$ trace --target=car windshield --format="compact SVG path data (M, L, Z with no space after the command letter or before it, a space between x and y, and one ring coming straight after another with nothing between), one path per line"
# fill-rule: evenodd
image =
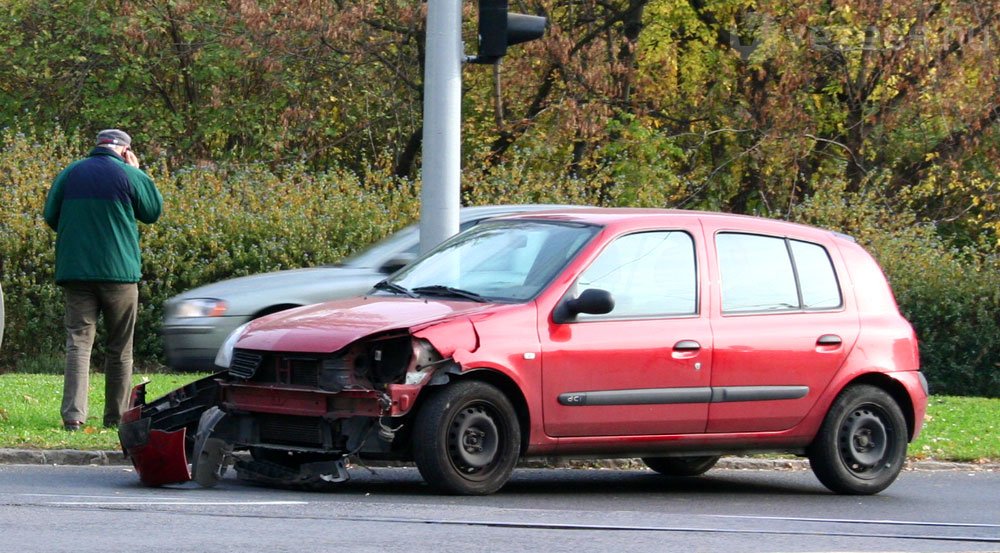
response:
M561 222L526 220L487 221L449 240L391 279L393 284L423 296L436 296L477 301L517 302L533 298L543 289L599 230L596 226Z

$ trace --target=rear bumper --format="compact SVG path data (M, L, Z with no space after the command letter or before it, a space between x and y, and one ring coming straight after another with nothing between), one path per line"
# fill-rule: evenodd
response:
M912 404L913 416L913 430L910 437L910 441L916 440L920 435L925 418L928 401L928 389L926 379L921 371L902 371L898 372L888 373L889 376L901 384L906 390Z

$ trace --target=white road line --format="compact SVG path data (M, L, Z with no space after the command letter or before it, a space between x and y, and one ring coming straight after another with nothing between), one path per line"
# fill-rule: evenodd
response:
M145 501L57 501L47 502L48 505L98 506L137 505L162 506L166 505L173 506L280 506L307 505L309 502L301 501L240 501L224 502L202 501L160 500L149 500Z
M801 517L754 516L748 515L704 515L715 518L785 521L802 522L835 523L881 525L920 526L957 527L986 528L1000 528L1000 524L939 522L931 521L900 521L896 520L856 519L815 518Z
M55 493L22 493L17 495L25 497L44 497L67 498L79 498L102 499L129 499L133 498L137 499L146 496L122 495L99 495L77 494Z

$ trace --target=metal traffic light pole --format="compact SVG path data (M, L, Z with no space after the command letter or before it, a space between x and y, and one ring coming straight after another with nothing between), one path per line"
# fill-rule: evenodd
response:
M462 0L428 0L424 87L422 179L420 222L420 251L426 252L458 231L459 223L461 161L460 157L461 135L461 69L464 53L461 38Z
M479 40L477 56L466 59L461 38L462 14L462 0L428 0L424 87L422 183L420 221L420 252L425 252L459 231L461 156L461 71L463 61L482 64L496 63L506 52L508 46L539 38L543 35L547 20L543 17L508 12L508 0L479 0Z

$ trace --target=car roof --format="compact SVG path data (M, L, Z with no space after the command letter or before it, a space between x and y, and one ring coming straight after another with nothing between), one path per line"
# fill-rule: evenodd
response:
M563 204L512 204L510 205L487 205L462 207L460 210L460 220L464 222L466 221L511 214L547 211L572 210L593 208L586 206Z
M618 208L578 207L568 210L555 209L507 215L504 219L548 219L603 226L612 226L640 224L644 221L657 220L664 222L669 219L675 221L697 219L728 230L760 231L773 233L782 231L800 233L826 233L853 242L853 238L836 232L807 225L782 220L746 215L690 210L654 208Z

